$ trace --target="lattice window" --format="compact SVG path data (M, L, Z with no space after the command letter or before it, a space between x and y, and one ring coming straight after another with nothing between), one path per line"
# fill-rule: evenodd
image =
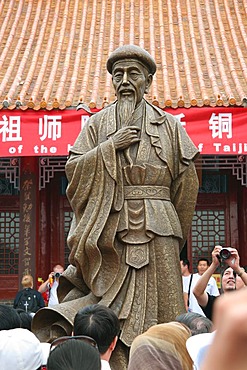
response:
M199 193L226 193L228 190L228 176L226 175L216 174L212 174L208 173L205 169L202 172L202 184L200 188L199 189Z
M19 217L19 212L11 211L12 212L6 211L4 212L0 212L0 274L18 274L19 250L19 226L20 222Z
M49 183L51 179L55 176L55 173L62 172L63 174L65 170L65 166L67 159L67 157L41 157L39 163L39 190L45 188L46 183Z
M18 189L15 188L13 183L11 183L9 179L5 178L3 178L0 174L0 195L18 195L19 193Z
M10 184L13 184L13 187L18 190L19 190L20 181L19 177L20 171L19 167L20 165L20 160L17 158L0 158L0 175L4 177L9 180Z
M73 215L73 212L71 211L65 211L64 214L64 236L65 254L65 266L67 267L69 263L68 260L69 255L70 251L67 245L67 238L69 231Z
M242 185L247 187L247 155L229 155L215 156L200 156L195 162L197 169L212 170L221 170L219 169L231 170L233 175L237 177L237 180L241 181Z
M193 271L196 271L197 261L200 258L204 257L211 261L211 254L213 246L218 244L225 245L225 237L226 233L225 222L225 214L224 210L199 210L195 212L193 219L191 231L192 237L192 244L191 242L192 250L192 255Z

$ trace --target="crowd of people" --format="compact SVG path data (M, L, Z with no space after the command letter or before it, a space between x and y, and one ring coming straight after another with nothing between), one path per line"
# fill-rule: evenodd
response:
M187 304L185 311L176 317L173 321L152 326L146 331L135 338L130 348L128 370L148 369L152 368L171 370L212 370L241 370L246 368L247 355L245 349L244 340L247 335L247 313L246 309L247 299L247 274L244 268L240 266L240 260L237 249L228 248L229 256L225 259L221 257L222 246L215 246L212 252L212 264L201 258L197 265L198 271L200 277L192 289L195 298L203 314L197 312L197 307L190 305L188 295L188 285L185 281L184 288ZM32 314L25 309L20 308L17 303L18 299L15 299L14 308L7 305L0 305L0 357L1 369L32 370L65 370L69 369L80 370L110 370L115 348L120 334L120 322L113 310L103 305L97 304L89 305L79 310L74 318L73 331L70 336L58 337L50 343L42 343L32 331ZM219 266L222 271L221 287L220 292L214 295L207 290L208 283ZM22 279L23 289L33 289L33 280L26 276ZM184 267L189 265L186 260L181 260L181 276L185 271ZM200 261L206 261L207 267L200 275ZM56 271L52 271L50 278L45 284L49 290L49 281ZM25 285L28 280L30 287ZM17 298L21 295L18 291Z

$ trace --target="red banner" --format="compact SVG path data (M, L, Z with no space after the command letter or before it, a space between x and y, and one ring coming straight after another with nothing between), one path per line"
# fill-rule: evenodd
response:
M2 110L0 113L0 157L23 156L62 156L67 155L76 138L89 116L84 110L46 111L42 110L36 111ZM247 108L229 108L219 107L213 108L192 108L166 109L166 111L176 116L202 154L220 155L225 154L247 154Z

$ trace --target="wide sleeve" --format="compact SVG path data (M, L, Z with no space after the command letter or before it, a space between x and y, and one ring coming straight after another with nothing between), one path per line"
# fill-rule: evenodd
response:
M190 162L179 176L172 182L171 187L171 200L176 210L181 226L183 238L180 242L180 251L181 251L187 238L189 230L191 226L193 216L197 199L199 183L194 163Z
M157 132L156 136L153 128L152 142L156 149L158 155L168 165L172 179L170 189L171 200L177 213L180 223L182 231L182 239L180 242L180 251L183 247L185 242L190 228L197 199L199 184L194 162L199 154L198 150L184 129L175 117L167 113L154 121L152 126L157 127Z
M171 200L175 208L180 221L183 238L180 242L180 250L182 249L187 238L189 230L190 229L198 195L199 183L197 174L194 162L199 154L198 150L184 129L175 117L168 115L169 124L168 125L168 130L171 141L171 147L172 152L169 157L168 164L171 170L173 180L171 184Z
M118 256L114 246L114 239L110 234L108 238L102 238L102 234L109 220L115 197L117 176L118 171L116 153L112 140L100 133L100 130L93 116L79 136L73 148L65 169L68 180L67 195L74 213L74 215L68 238L68 245L71 250L69 259L71 264L77 267L87 285L93 292L97 296L105 292L113 282L115 276L119 265ZM112 270L112 274L105 274L105 269L111 266ZM112 226L114 235L115 224L113 222ZM104 239L103 243L99 242Z

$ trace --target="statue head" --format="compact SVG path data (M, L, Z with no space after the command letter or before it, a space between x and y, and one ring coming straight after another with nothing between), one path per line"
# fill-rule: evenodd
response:
M153 76L156 71L156 65L154 60L148 52L140 47L135 45L124 45L112 52L107 61L107 69L112 75L113 86L114 86L118 100L119 101L132 103L134 107L139 104L142 99L144 94L147 93L152 81Z

